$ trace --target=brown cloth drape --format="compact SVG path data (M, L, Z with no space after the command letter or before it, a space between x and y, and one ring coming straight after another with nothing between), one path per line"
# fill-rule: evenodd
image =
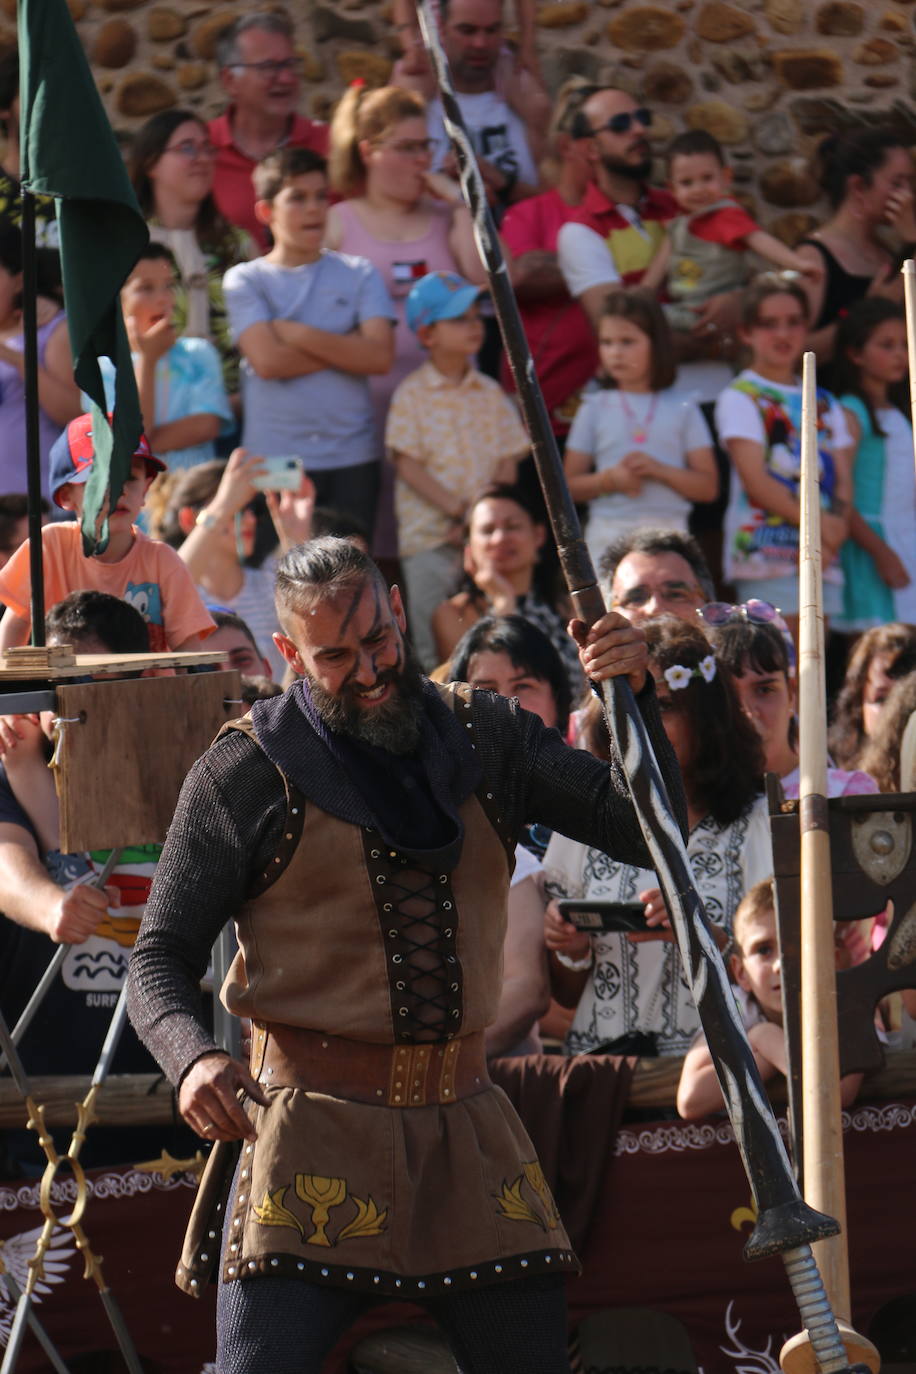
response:
M580 1253L585 1244L630 1089L636 1059L605 1055L566 1056L556 1055L535 1055L490 1060L490 1076L505 1092L518 1113L534 1145L545 1176L574 1249Z

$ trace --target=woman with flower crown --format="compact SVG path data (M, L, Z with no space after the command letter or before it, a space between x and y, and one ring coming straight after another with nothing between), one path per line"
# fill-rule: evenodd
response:
M718 664L702 631L668 615L644 625L663 725L680 764L688 803L688 853L695 883L720 946L730 937L732 916L745 891L773 872L766 801L762 794L764 759L759 736L743 712L730 674ZM699 1028L699 1017L691 998L655 873L610 859L603 853L554 833L543 860L549 896L641 904L651 931L634 937L610 932L589 935L562 920L554 899L548 907L545 927L554 995L562 1005L577 1008L564 1048L569 1055L597 1051L645 1056L685 1054ZM610 757L602 710L596 698L584 712L582 740L597 757Z

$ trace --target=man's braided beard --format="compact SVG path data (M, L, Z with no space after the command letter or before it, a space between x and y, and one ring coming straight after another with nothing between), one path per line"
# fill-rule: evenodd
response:
M375 746L391 753L404 755L416 752L420 740L422 709L422 675L419 663L410 645L402 644L401 662L379 673L374 688L391 682L396 684L396 691L388 700L376 707L365 707L358 704L352 687L345 684L338 693L329 693L309 674L305 673L313 705L326 726L335 733L347 735L359 742Z

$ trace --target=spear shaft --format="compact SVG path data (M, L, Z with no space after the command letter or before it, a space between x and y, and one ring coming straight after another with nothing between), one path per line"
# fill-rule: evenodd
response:
M743 1251L748 1259L781 1253L819 1364L826 1374L840 1374L850 1368L810 1250L810 1243L837 1233L837 1222L807 1206L801 1197L759 1075L722 962L693 882L688 857L640 714L629 685L619 677L601 685L609 730L625 771L639 822L669 911L680 952L716 1068L729 1116L758 1209L758 1222ZM476 241L488 278L502 336L531 442L532 451L565 578L578 615L591 626L606 609L569 492L472 145L456 99L440 38L433 0L418 0L417 9L426 50L436 75L446 128L456 155L462 191L473 220Z

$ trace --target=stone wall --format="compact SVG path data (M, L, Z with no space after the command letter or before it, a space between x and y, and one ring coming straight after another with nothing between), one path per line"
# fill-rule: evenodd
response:
M653 135L660 144L684 127L708 127L726 146L741 197L766 226L792 241L808 228L821 209L807 158L823 132L859 119L894 123L908 143L916 144L915 0L669 0L653 4L626 0L548 0L538 7L541 60L551 90L574 72L593 80L617 82L644 96L657 115ZM128 133L155 111L181 103L208 118L223 105L212 56L217 32L248 6L228 0L214 8L194 0L69 0L115 128ZM296 20L298 45L305 64L303 110L324 118L343 84L359 75L374 85L386 81L396 52L386 4L373 0L308 0L288 8ZM16 0L0 0L0 12L13 24Z

